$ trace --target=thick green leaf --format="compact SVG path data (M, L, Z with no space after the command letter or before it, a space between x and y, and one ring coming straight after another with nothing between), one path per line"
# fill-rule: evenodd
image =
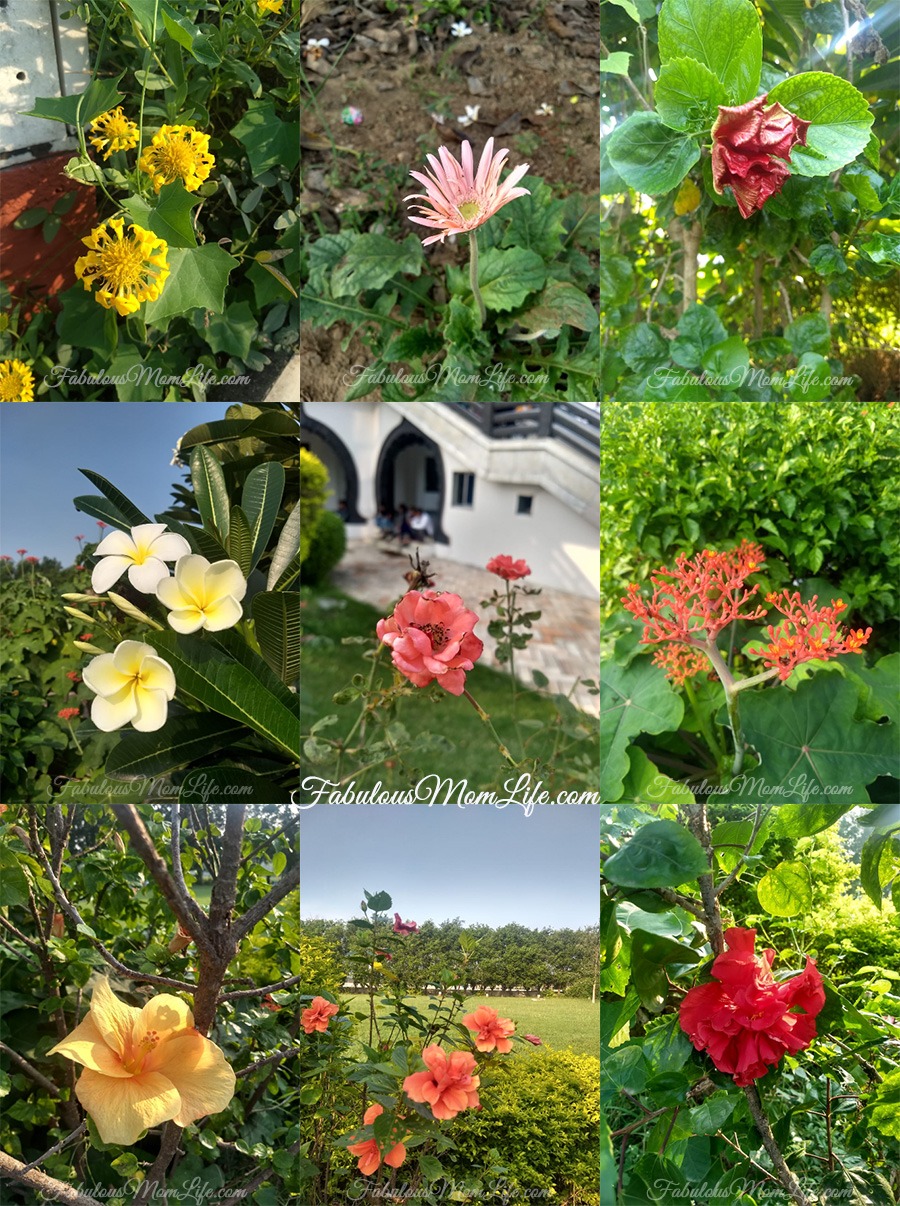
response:
M331 284L332 293L334 297L355 295L365 289L379 289L398 273L418 275L425 264L421 242L417 236L409 234L402 244L382 234L363 234L358 238L332 273Z
M704 356L713 346L721 343L727 339L727 332L715 309L697 302L683 313L677 324L678 336L670 343L669 348L672 359L681 366L691 368L699 366Z
M28 905L29 897L28 880L21 868L15 855L4 843L0 841L0 906L7 907L23 907Z
M860 869L860 882L865 893L881 912L882 909L883 886L891 880L896 872L895 860L892 850L892 836L888 833L872 833L862 847Z
M284 490L285 478L284 470L281 464L273 461L257 466L248 476L242 493L241 506L249 522L253 541L251 568L255 567L265 551L274 526Z
M652 1013L660 1013L666 1004L668 993L668 981L665 968L672 964L696 963L700 961L701 955L690 947L669 937L635 928L632 933L631 957L632 981L644 1007ZM663 824L677 824L673 822L659 822ZM697 847L703 857L698 842Z
M218 749L232 747L247 730L240 724L214 714L203 713L169 718L162 729L148 733L128 731L110 753L105 766L106 771L115 778L128 779L152 777L185 765Z
M207 558L210 562L214 562L228 559L228 553L224 546L210 533L203 528L180 523L161 514L155 516L156 522L165 522L171 531L183 536L191 544L192 551Z
M194 308L205 308L215 313L222 313L225 307L224 294L230 273L240 263L216 244L207 244L196 248L177 248L168 252L170 273L157 300L144 302L144 318L148 322L159 326L166 317L187 315Z
M615 802L621 798L624 778L630 771L628 748L632 737L641 732L658 733L678 728L683 716L683 704L679 695L672 691L663 671L644 658L625 669L609 661L603 665L600 678L600 707L601 797L604 802Z
M529 293L537 292L543 288L546 277L544 262L536 252L520 248L501 250L491 246L480 257L478 274L479 286L486 309L494 311L510 310L521 304Z
M774 917L789 917L807 911L812 904L812 887L809 869L804 863L783 861L767 871L757 885L757 895L762 909Z
M650 804L657 806L662 803L687 805L693 803L693 795L685 784L679 783L660 772L659 768L651 761L639 746L631 745L628 750L630 769L623 786L623 797L633 804Z
M191 454L191 477L198 508L204 521L204 526L224 545L228 538L230 527L230 504L221 465L212 452L204 445L198 445Z
M292 684L299 678L300 656L300 598L298 592L259 592L252 599L252 613L255 624L255 633L263 656L282 681L287 684Z
M837 75L824 72L810 72L792 76L775 86L768 94L768 103L777 102L802 120L810 122L806 147L796 145L791 155L791 168L803 176L824 176L830 174L856 158L867 146L873 116L863 96L852 84Z
M245 578L250 576L251 568L252 536L248 520L242 509L236 505L231 508L230 525L227 547L230 558L237 562Z
M203 200L201 196L185 189L183 182L179 179L161 187L155 207L151 207L142 197L132 196L122 202L122 206L135 222L165 240L170 248L195 248L197 244L191 220L191 209Z
M229 804L237 800L245 804L279 804L290 803L292 798L288 789L274 785L265 778L233 766L222 765L195 769L187 774L181 784L179 803Z
M298 761L300 757L300 736L299 713L291 710L265 686L253 672L232 657L215 641L202 639L196 635L187 636L170 633L150 632L145 638L172 667L179 689L185 691L201 703L219 714L239 721L264 736L276 747Z
M661 9L658 24L660 59L663 66L674 60L688 57L699 62L721 81L728 95L727 104L739 105L756 97L760 77L762 58L762 35L759 14L750 0L716 0L715 4L706 0L666 0Z
M709 67L692 58L677 58L663 64L654 92L656 107L664 123L671 128L686 132L698 132L709 130L718 117L718 106L728 104L726 88Z
M600 257L598 268L598 277L601 305L605 308L619 305L626 301L630 294L633 286L633 270L630 260L625 256L611 254Z
M83 127L97 116L116 107L123 95L116 88L124 73L120 73L115 79L93 80L82 93L58 98L35 98L35 108L22 114L66 123L74 126L80 122Z
M229 131L247 150L254 178L260 176L269 168L281 165L290 173L298 163L300 151L300 122L285 123L278 117L273 100L249 100L244 117Z
M730 1096L722 1094L715 1094L689 1112L691 1127L694 1134L701 1135L714 1135L733 1112L738 1102L737 1096Z
M97 496L76 496L73 500L73 504L77 510L89 515L125 532L130 532L131 525L125 517L104 498Z
M695 140L665 125L657 113L640 112L632 115L614 130L605 143L608 160L622 179L634 190L652 195L664 193L678 186L700 156L700 146Z
M294 561L298 561L297 570L299 574L300 520L300 506L295 506L284 525L271 560L266 590L284 589L289 583L279 581Z
M98 352L104 364L111 360L117 345L116 312L99 305L94 294L85 290L80 283L58 295L63 307L57 321L57 331L61 342L80 348Z
M696 838L682 825L675 821L659 820L641 826L633 837L618 851L602 864L602 876L623 887L646 888L673 887L693 880L711 871L702 848Z
M233 630L224 630L207 636L227 655L250 671L263 686L290 711L297 712L298 698L274 673L265 660L251 649L240 635Z
M110 501L119 513L127 519L131 526L136 526L153 522L142 512L120 491L102 476L89 470L81 469L79 471L94 485L101 490L102 494Z
M736 336L732 336L710 347L703 355L702 366L716 388L729 391L738 389L743 385L750 366L749 352L743 340Z

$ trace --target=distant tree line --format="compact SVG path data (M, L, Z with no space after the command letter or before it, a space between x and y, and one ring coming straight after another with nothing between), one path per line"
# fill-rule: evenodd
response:
M404 938L393 935L393 918L377 918L376 947L392 957L381 961L384 967L396 973L413 992L424 992L429 985L440 985L444 973L460 974L454 985L474 995L493 988L505 992L522 988L529 992L559 991L578 996L591 996L598 961L599 927L551 929L532 929L515 923L496 928L485 925L465 926L459 917L436 925L429 920L419 925L418 933ZM301 934L320 937L333 944L348 971L348 980L360 984L367 983L371 946L371 932L350 922L319 920L301 921ZM470 952L467 961L460 940L461 936Z

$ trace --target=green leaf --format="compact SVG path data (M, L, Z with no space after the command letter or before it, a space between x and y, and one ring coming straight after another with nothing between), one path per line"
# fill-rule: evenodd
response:
M662 670L645 659L634 663L626 669L608 661L603 664L600 677L600 711L601 791L603 800L612 802L620 799L624 778L630 771L628 748L631 738L641 732L658 733L678 728L683 716L683 705L680 697L671 688Z
M844 171L840 179L841 185L857 199L861 209L876 213L883 208L882 203L874 187L872 177L878 178L875 173L866 170Z
M231 508L230 526L227 546L227 550L231 559L237 562L244 577L249 577L251 569L252 537L248 520L242 509L236 505Z
M261 684L290 711L296 712L298 702L296 693L292 692L273 672L263 658L251 649L243 638L234 630L226 630L209 635L209 639L225 653L250 671Z
M866 256L875 263L889 263L900 264L900 235L890 232L875 232L864 242L860 241L859 246Z
M300 760L300 739L299 712L293 712L246 666L235 660L215 641L205 641L195 635L186 636L167 633L150 632L145 638L171 666L179 686L205 706L222 715L239 721L259 733L294 759Z
M696 303L685 311L677 323L678 336L669 344L669 350L674 361L683 367L692 368L700 365L705 353L714 346L722 343L727 337L726 329L715 310L700 303Z
M818 246L809 255L809 266L815 270L819 275L826 276L847 271L847 264L838 247L829 241Z
M297 592L258 592L253 598L251 606L257 640L264 658L284 683L292 685L299 677L300 651L300 597Z
M659 333L658 327L654 324L640 323L630 327L620 341L620 351L625 361L632 370L641 374L650 374L654 369L666 364L669 359L669 346Z
M824 176L830 174L855 158L866 148L873 117L863 96L852 84L838 76L824 72L809 72L793 76L776 85L768 94L768 103L777 102L802 120L811 122L807 135L807 147L796 146L791 153L791 168L803 176Z
M727 90L710 68L693 58L676 58L663 65L653 93L657 110L665 125L681 131L698 132L709 130L718 117L718 106L728 104Z
M660 12L658 25L660 60L663 67L669 62L686 57L696 60L723 83L728 99L727 104L739 105L756 97L760 78L762 58L762 34L759 14L750 0L716 0L716 4L704 0L666 0Z
M872 833L862 847L860 879L863 890L881 912L882 908L883 886L895 876L895 860L892 851L892 838L890 833Z
M711 379L710 384L716 388L728 391L739 389L744 383L750 364L749 352L743 340L736 336L732 336L710 347L704 354L702 360L702 367Z
M102 476L90 470L78 469L94 485L100 489L102 493L132 527L153 522L121 492Z
M225 309L224 292L231 272L239 263L216 244L207 244L196 248L177 248L168 253L170 273L157 300L144 302L144 318L148 322L159 326L166 317L186 315L197 306L220 314Z
M633 285L633 271L631 263L627 257L614 254L600 256L598 268L598 277L601 307L608 308L620 305L628 299Z
M212 452L204 445L199 445L192 451L190 460L192 484L198 507L205 526L223 544L228 538L230 527L229 498L221 465Z
M72 501L76 509L96 519L100 519L109 525L126 532L130 532L131 525L125 517L105 499L99 496L76 496Z
M231 135L241 143L247 151L254 177L261 175L269 168L282 165L290 174L298 163L300 151L300 122L286 123L277 117L273 100L249 100L244 117L230 131Z
M16 218L12 224L14 228L20 230L33 228L39 225L45 221L50 214L44 207L37 207L25 211Z
M808 352L801 355L789 387L789 392L792 398L809 402L820 401L829 396L834 375L828 361L817 353ZM820 568L823 559L819 556L817 565L811 565L814 573Z
M629 69L629 61L632 56L630 53L619 51L611 53L607 58L600 61L598 67L601 72L623 76L627 76Z
M57 332L62 343L97 352L100 360L105 363L111 359L117 344L117 333L116 311L101 306L94 295L78 284L58 295L63 309L57 320Z
M496 311L510 310L521 304L529 293L542 289L545 281L545 269L543 259L533 251L517 248L502 250L492 246L480 256L478 276L479 286L486 309Z
M105 769L111 776L121 779L145 779L168 772L223 748L233 748L247 732L243 725L214 714L199 713L186 716L170 717L162 728L149 733L127 731L107 758Z
M191 209L202 202L202 197L185 189L180 179L161 187L156 205L152 208L141 196L130 196L121 205L136 223L165 240L170 248L196 248L197 244L191 220ZM168 286L168 281L163 285L164 291Z
M258 324L247 300L229 303L223 314L203 315L199 310L197 314L196 329L209 345L213 352L231 355L241 360L245 360L250 352L253 339L258 331Z
M81 93L59 98L35 98L35 108L22 114L66 123L75 126L80 121L83 127L96 117L116 107L123 95L118 91L117 86L123 76L124 72L113 79L95 80Z
M382 234L364 234L357 239L334 270L331 279L331 287L334 297L354 295L364 289L378 289L394 276L403 273L419 275L425 263L420 241L415 235L409 235L402 244Z
M737 1104L737 1098L717 1093L689 1112L690 1125L693 1133L697 1135L714 1135L731 1115Z
M812 902L812 888L809 870L804 863L782 861L764 875L757 885L757 894L760 905L770 915L780 917L789 917L808 910Z
M281 583L281 579L294 560L298 559L300 543L300 505L294 507L284 525L271 558L267 583L267 590L282 589L289 583Z
M623 887L643 888L672 887L694 880L699 876L710 872L710 868L702 848L696 838L681 824L668 820L659 820L641 826L636 833L623 847L602 864L603 877Z
M653 195L667 192L678 186L701 155L698 142L664 125L658 114L641 112L632 115L614 129L606 141L606 150L609 161L626 184L637 191Z
M537 303L526 311L517 315L515 321L527 333L543 332L548 335L558 333L565 324L583 331L593 330L599 322L596 310L584 291L570 282L552 281L546 285L537 299Z
M278 852L273 856L272 867L274 875L280 876L284 870L287 864L287 855L283 852Z
M631 767L623 785L623 796L629 803L658 805L662 802L678 805L687 805L692 802L693 796L688 787L671 779L660 771L639 746L633 745L627 750Z
M277 787L265 778L233 766L222 765L218 766L197 768L189 772L182 780L178 802L195 804L204 803L228 804L236 800L248 804L282 804L291 802L291 794L287 789Z
M285 480L284 470L280 463L274 461L255 467L247 477L242 494L241 506L249 522L253 541L251 568L255 567L265 551L274 526L283 495Z
M700 961L701 955L690 947L669 937L637 928L632 931L631 957L632 981L644 1007L652 1013L660 1013L665 1006L668 996L668 981L665 968L672 964L695 963ZM695 841L686 830L682 830L691 840ZM666 825L676 822L657 822ZM697 842L697 848L702 856L702 851Z
M785 329L785 336L789 339L792 353L799 358L806 352L815 352L826 357L830 351L831 337L828 321L823 314L806 314L799 317Z
M29 891L27 878L22 870L16 857L10 849L4 843L0 842L0 904L4 907L27 907L29 900Z

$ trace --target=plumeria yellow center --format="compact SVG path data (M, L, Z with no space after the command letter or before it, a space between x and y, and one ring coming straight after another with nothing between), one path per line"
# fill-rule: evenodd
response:
M160 1036L157 1030L149 1030L130 1057L124 1060L123 1066L126 1071L133 1075L138 1075L143 1071L146 1058L158 1045L160 1041Z
M28 402L34 400L33 386L34 378L29 368L21 362L15 359L0 362L0 401L11 402Z
M115 308L119 314L125 316L136 311L143 300L157 300L169 273L166 242L137 224L131 224L129 236L123 237L124 222L123 218L113 218L96 229L82 241L90 249L89 254L79 259L75 266L76 275L83 280L86 291L90 292L93 284L98 283L97 300L106 308ZM108 232L107 226L111 227L115 237Z
M208 177L215 164L214 156L209 153L209 135L198 132L193 127L181 125L174 126L164 125L158 134L153 137L152 144L144 150L139 163L140 169L153 177L154 189L158 193L161 186L181 179L187 191L195 191Z

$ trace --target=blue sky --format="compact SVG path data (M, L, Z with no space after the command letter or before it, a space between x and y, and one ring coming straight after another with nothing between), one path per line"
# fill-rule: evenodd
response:
M225 403L124 403L69 402L0 406L0 552L16 559L16 549L27 548L29 555L55 557L65 566L74 564L78 549L75 534L85 534L87 541L95 540L99 531L93 518L73 508L74 496L101 493L77 469L87 468L107 478L149 516L171 505L171 486L182 481L184 470L170 464L177 439L195 425L225 418Z
M439 922L458 916L467 924L484 923L495 927L514 921L530 927L577 928L597 923L599 910L599 807L537 806L529 817L516 803L503 808L412 805L382 806L329 805L322 800L301 814L301 917L349 918L358 915L362 891L388 891L404 920Z

